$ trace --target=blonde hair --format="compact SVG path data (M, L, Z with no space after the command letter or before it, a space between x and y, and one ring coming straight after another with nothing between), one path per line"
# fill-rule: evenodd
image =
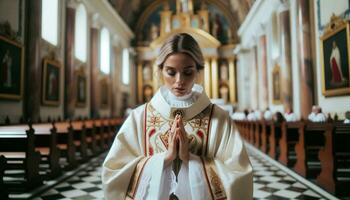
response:
M156 60L156 64L160 70L161 69L162 69L165 61L171 54L178 53L184 53L190 56L195 61L197 70L200 70L204 68L204 60L203 55L199 46L195 39L190 35L186 33L180 33L168 38L165 43L161 47L159 55Z

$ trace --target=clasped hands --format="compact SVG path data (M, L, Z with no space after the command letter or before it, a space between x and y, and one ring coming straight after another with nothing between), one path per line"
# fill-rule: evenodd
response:
M180 157L178 158L184 162L186 162L189 160L189 156L188 141L187 134L184 128L183 121L181 115L176 115L169 134L168 141L168 149L166 153L165 160L165 165L169 165L172 161L176 159L177 155Z

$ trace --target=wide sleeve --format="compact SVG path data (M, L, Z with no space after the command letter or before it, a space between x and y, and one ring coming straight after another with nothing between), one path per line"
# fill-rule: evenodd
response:
M107 156L102 167L102 182L105 199L110 200L114 200L133 199L138 187L141 175L144 168L149 161L155 159L158 155L154 158L145 156L143 148L143 143L144 139L142 133L142 119L143 114L140 108L131 112L129 116L123 124L119 131ZM155 186L154 188L159 188L159 186ZM155 180L154 180L154 182L160 182Z
M210 139L208 153L205 157L200 157L202 163L205 181L207 182L207 186L211 195L212 199L253 199L253 178L252 169L247 152L246 152L244 144L232 120L224 113L220 112L213 114L212 124L210 130L209 137Z

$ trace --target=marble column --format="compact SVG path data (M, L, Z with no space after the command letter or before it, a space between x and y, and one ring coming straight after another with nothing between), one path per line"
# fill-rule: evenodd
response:
M143 95L144 97L143 90L143 69L142 62L143 61L139 60L137 62L137 74L138 90L138 103L143 103Z
M205 59L204 74L204 83L205 91L207 94L210 99L211 97L211 80L210 73L211 75L210 63L208 59Z
M99 109L98 100L99 90L98 86L99 86L98 80L99 70L98 66L99 38L99 32L97 28L91 28L90 31L90 43L91 41L90 47L91 45L90 52L91 65L90 68L90 78L91 82L90 89L90 117L94 118L99 116Z
M258 98L259 96L258 83L257 62L258 64L257 53L257 46L255 46L251 48L249 56L250 70L250 93L251 109L255 109L254 110L258 108Z
M287 5L284 5L278 14L278 24L280 36L280 47L279 45L280 53L280 58L281 80L281 87L282 101L284 106L284 110L286 111L290 109L293 109L293 101L292 84L291 61L291 50L290 17L290 12L288 9Z
M230 92L229 90L230 103L236 103L236 93L237 95L236 86L236 73L235 58L230 58L229 61L229 84Z
M266 35L262 35L259 39L259 47L258 52L259 50L259 61L258 65L260 66L260 71L261 75L260 79L260 83L258 83L258 88L260 92L259 98L260 100L259 106L260 110L265 110L268 106L268 88L267 69L267 50L266 39Z
M66 24L65 57L65 69L64 67L65 75L65 81L64 85L65 85L64 89L65 93L64 97L64 115L66 119L70 119L70 118L74 117L75 106L76 102L76 92L74 71L74 63L75 59L74 52L74 48L75 20L75 9L73 8L67 7L66 10Z
M41 1L35 0L27 0L26 3L26 18L26 44L25 67L24 102L24 116L26 120L30 120L35 122L39 119L40 111L41 94L42 74L41 47L40 49L41 37Z
M211 86L212 92L212 98L217 99L215 98L219 98L219 94L218 79L218 69L217 58L215 57L211 59L211 84L212 88Z
M311 110L312 105L314 100L313 93L313 73L311 51L311 29L310 31L311 26L310 19L309 6L310 0L297 0L297 23L298 45L298 49L299 55L298 55L300 70L300 98L301 104L300 111L302 119L306 119Z

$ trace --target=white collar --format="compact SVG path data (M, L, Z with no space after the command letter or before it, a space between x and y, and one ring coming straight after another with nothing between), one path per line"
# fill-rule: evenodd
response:
M160 92L163 97L166 101L171 107L180 108L184 108L188 107L194 103L198 98L202 92L203 90L203 88L199 85L195 84L192 89L190 93L180 97L174 95L167 87L163 86L160 88Z
M188 101L186 106L182 107L175 106L169 103L166 99L168 97L164 97L163 94L166 89L161 89L165 87L160 88L152 98L150 102L154 109L156 110L166 118L170 119L174 119L175 113L179 111L183 113L183 116L184 120L192 119L195 116L205 109L210 103L210 101L208 97L204 91L202 86L195 84L193 88L192 89L192 95L187 98L192 99Z

